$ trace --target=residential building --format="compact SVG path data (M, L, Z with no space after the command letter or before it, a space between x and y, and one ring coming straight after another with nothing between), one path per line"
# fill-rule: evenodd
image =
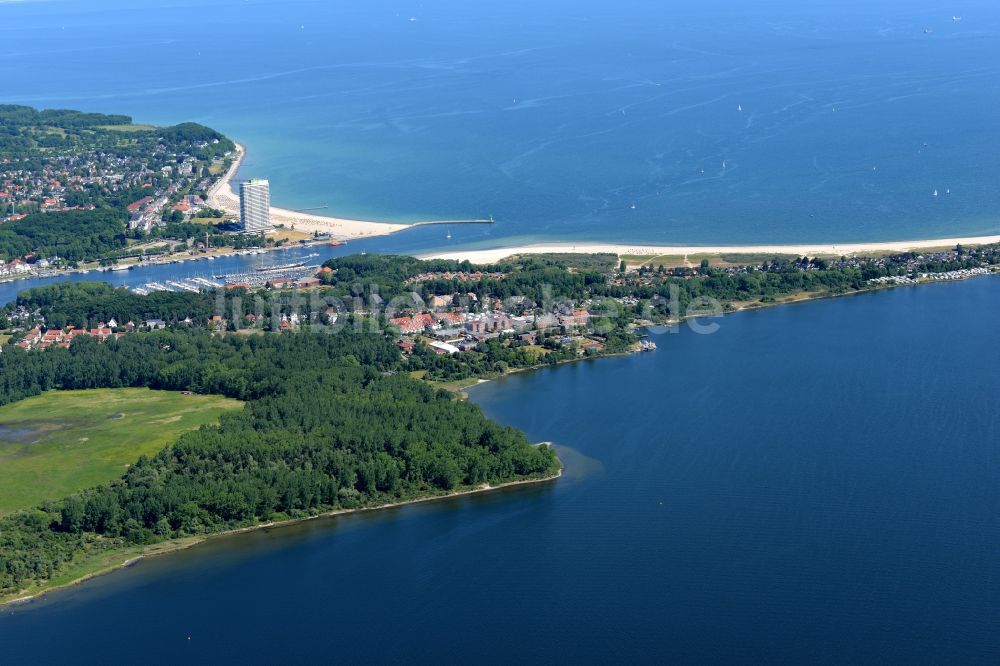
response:
M260 179L252 179L241 184L240 191L240 205L241 221L244 231L251 233L263 233L271 229L269 213L270 209L269 181Z

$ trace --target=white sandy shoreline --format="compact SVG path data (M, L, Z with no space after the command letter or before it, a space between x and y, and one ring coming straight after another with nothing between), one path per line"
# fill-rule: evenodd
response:
M691 245L655 245L589 242L557 242L529 244L486 249L446 250L432 251L418 255L422 259L443 259L468 260L477 263L492 263L511 256L553 253L568 253L581 254L608 253L617 255L685 257L691 255L749 254L813 256L844 256L950 247L960 244L966 246L1000 243L1000 235L858 243L833 243L705 246ZM282 208L271 207L271 219L274 224L298 231L326 233L338 239L345 240L387 235L408 229L416 225L356 220L304 213ZM236 143L237 155L230 168L207 192L208 206L233 214L239 215L239 197L233 189L232 184L246 154L245 147Z
M441 259L468 260L474 263L491 263L515 255L527 255L553 253L589 254L600 253L635 256L671 256L676 257L693 255L744 254L815 256L844 256L893 252L901 252L951 247L958 245L970 246L1000 243L1000 235L987 236L861 243L842 243L769 245L695 246L671 246L601 243L574 243L568 242L532 244L491 249L477 249L431 252L419 256L423 259Z
M272 223L286 228L309 233L317 232L330 234L338 239L344 240L386 235L407 229L412 225L355 220L303 213L281 208L272 207L270 211ZM207 194L207 202L209 206L229 213L239 215L239 195L232 189L232 184L246 153L242 145L236 144L237 155L228 171L210 189Z

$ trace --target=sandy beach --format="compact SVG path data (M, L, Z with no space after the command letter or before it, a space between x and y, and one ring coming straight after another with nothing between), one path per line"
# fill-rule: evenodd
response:
M271 207L270 212L272 225L283 225L287 228L309 233L317 232L330 234L335 238L343 240L385 235L408 229L409 225L345 219L304 213L281 208ZM207 195L208 206L233 214L239 215L239 196L233 189L233 182L246 153L242 145L236 144L238 154L231 166L221 179L212 186Z
M1000 243L1000 235L987 236L864 243L713 246L670 246L597 243L546 243L481 250L463 250L427 253L419 258L468 260L474 263L490 263L515 255L524 255L554 253L573 253L578 254L609 253L621 256L683 257L695 255L743 254L814 256L844 256L925 250L935 248L946 248L958 245L969 246Z

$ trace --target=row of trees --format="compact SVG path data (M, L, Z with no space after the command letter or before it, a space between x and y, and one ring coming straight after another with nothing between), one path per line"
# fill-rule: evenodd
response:
M127 216L122 208L93 209L33 214L23 219L0 226L0 258L9 260L27 255L34 252L46 256L58 256L70 261L80 261L97 257L120 250L126 246L125 236Z

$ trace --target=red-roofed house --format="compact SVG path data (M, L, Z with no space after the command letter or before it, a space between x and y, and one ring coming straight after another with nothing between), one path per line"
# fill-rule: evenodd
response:
M433 329L440 328L440 325L436 323L433 316L425 313L412 316L413 317L401 317L390 320L392 324L398 327L403 334L413 334L422 332L429 327Z
M448 326L461 326L465 321L465 315L460 313L441 313L437 315L439 321Z

